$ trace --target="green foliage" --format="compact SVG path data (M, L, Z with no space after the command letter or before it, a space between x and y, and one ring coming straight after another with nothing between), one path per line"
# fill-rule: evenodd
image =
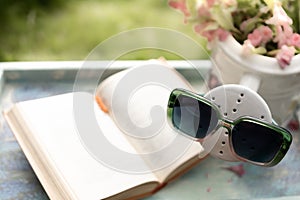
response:
M287 14L292 18L293 22L293 28L295 32L300 33L300 1L298 0L282 0L283 6Z
M193 38L201 43L205 42L192 31L191 27L182 23L182 15L169 8L166 1L116 0L73 0L69 1L55 0L0 0L3 5L1 15L2 16L0 32L0 61L33 60L82 60L102 41L118 33L135 28L147 27L151 26L167 28L182 32ZM169 53L158 51L141 51L122 56L122 59L147 59L161 56L165 56L169 59L178 59L178 56ZM207 54L203 52L190 52L195 55L195 59L203 58L207 58Z

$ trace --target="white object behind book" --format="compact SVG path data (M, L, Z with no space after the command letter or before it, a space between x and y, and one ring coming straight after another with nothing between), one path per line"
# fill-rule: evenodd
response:
M256 118L272 124L272 117L271 112L267 104L262 97L253 90L245 86L234 84L229 84L227 85L219 86L206 93L205 97L206 97L218 105L221 111L222 111L223 117L231 121L233 121L239 118L244 116L248 116ZM219 128L216 135L215 133L212 138L210 138L203 143L203 146L206 150L211 149L211 155L225 160L232 161L238 161L230 149L229 143L230 143L228 135L227 129L223 128Z

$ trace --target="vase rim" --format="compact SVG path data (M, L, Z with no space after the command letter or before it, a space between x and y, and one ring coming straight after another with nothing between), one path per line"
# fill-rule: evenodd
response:
M247 67L250 70L256 72L265 74L282 75L288 75L298 73L300 73L300 54L294 56L292 59L291 63L284 69L280 68L280 67L276 59L277 58L265 56L257 54L253 54L248 56L242 55L242 46L234 37L230 35L225 41L220 41L216 42L217 48L221 48L224 54L225 54L232 59L239 63L241 63L241 66ZM258 66L257 62L260 62L260 66Z

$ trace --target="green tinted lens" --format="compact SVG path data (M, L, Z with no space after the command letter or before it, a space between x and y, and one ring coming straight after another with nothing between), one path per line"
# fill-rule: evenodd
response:
M209 105L201 101L186 95L179 95L176 99L174 105L172 115L172 123L176 128L192 137L197 138L203 138L212 131L214 130L218 123L217 112Z
M265 125L249 120L245 120L247 121L242 121L238 123L233 127L232 132L232 145L235 153L241 157L254 162L263 163L268 163L272 161L281 151L285 151L283 155L280 159L284 156L285 153L288 149L291 142L291 138L290 140L286 139L291 137L290 133L283 129Z

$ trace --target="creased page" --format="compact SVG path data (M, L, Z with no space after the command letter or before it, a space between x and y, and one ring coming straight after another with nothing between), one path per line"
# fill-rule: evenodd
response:
M169 123L167 121L167 104L170 91L165 88L158 85L149 85L141 88L132 95L128 104L128 108L129 118L125 119L126 121L130 120L135 126L128 128L127 137L130 142L135 146L138 152L141 153L141 157L146 160L151 169L158 175L161 180L164 179L178 167L193 157L197 157L201 158L204 150L201 144L191 140L179 133L173 130Z
M203 149L200 143L196 143L174 131L167 122L167 107L169 96L172 90L176 88L182 88L192 90L189 84L176 70L161 64L151 63L146 62L144 66L140 66L124 71L120 74L111 77L99 86L97 95L99 96L107 108L111 116L119 128L123 131L127 138L133 145L141 155L141 156L148 164L151 169L159 176L160 180L165 178L177 168L188 160L197 156L202 157Z

